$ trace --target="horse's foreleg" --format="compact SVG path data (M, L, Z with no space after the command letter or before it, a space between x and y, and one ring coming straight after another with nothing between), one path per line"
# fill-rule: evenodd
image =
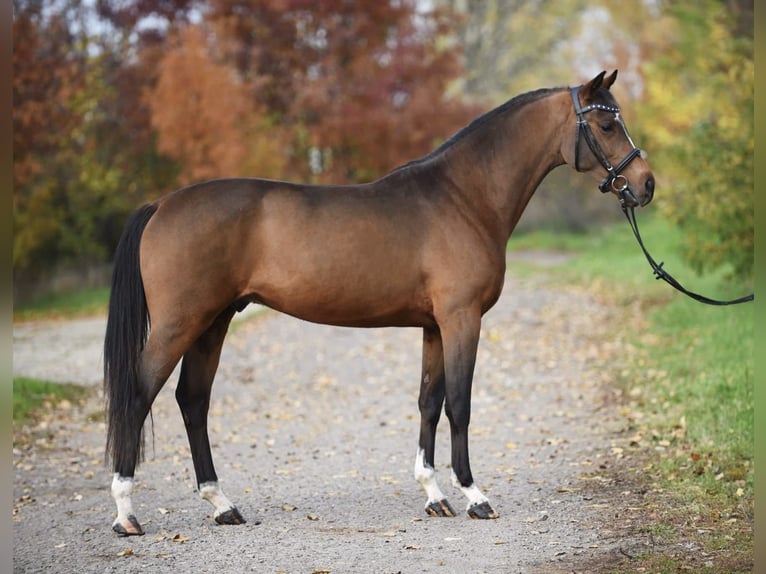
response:
M428 497L425 509L428 514L434 516L455 516L455 512L440 489L435 478L435 436L444 400L444 366L442 342L438 329L424 329L423 338L423 358L421 384L418 404L421 416L419 443L414 472L415 478L423 487Z
M468 429L470 421L472 382L480 331L480 313L465 312L456 314L441 328L444 344L446 414L450 422L452 455L452 484L461 490L468 500L466 511L471 518L487 519L499 517L487 498L475 484L470 468L468 442Z
M176 392L176 399L182 414L190 446L200 496L214 506L214 518L218 524L241 524L246 522L238 510L224 494L218 483L218 479L213 463L207 428L207 419L212 385L219 361L223 343L229 324L234 313L234 309L228 309L220 315L209 329L199 337L184 355L179 382Z

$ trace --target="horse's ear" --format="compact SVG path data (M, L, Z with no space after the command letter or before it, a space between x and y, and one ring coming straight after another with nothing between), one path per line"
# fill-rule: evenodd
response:
M601 87L605 88L605 89L609 90L616 80L618 71L615 69L611 75L604 79L604 80Z
M604 78L606 71L603 71L582 87L581 94L584 102L588 102L592 101L593 97L598 89L602 86Z

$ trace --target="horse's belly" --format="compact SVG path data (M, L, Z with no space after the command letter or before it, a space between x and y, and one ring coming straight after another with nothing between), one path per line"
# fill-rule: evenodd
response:
M288 281L263 284L254 290L253 298L272 308L311 322L346 326L369 327L398 326L425 326L433 323L431 302L424 291L413 282L405 282L402 277L390 276L385 279L377 274L360 279L358 275L335 275L331 278L303 273Z

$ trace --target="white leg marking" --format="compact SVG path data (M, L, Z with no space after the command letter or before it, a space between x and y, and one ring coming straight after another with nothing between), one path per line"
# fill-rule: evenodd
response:
M418 449L415 463L414 472L415 479L422 485L428 497L427 508L431 503L443 501L445 498L436 481L435 476L435 471L430 465L426 465L424 459L424 449Z
M134 515L131 498L133 486L133 477L121 477L118 473L114 473L111 489L111 493L117 505L117 517L114 523L127 523L128 517Z
M489 501L487 497L483 494L475 484L465 487L462 486L453 471L451 476L453 485L461 490L468 500L467 509L479 504Z
M227 511L234 509L235 507L224 494L216 481L210 481L199 485L199 491L201 498L207 501L215 507L214 518Z

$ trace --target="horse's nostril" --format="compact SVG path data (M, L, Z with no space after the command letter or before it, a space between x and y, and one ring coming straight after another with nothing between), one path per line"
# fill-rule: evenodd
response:
M645 184L645 190L649 197L652 197L654 192L655 185L655 181L653 176L650 176L647 180Z

